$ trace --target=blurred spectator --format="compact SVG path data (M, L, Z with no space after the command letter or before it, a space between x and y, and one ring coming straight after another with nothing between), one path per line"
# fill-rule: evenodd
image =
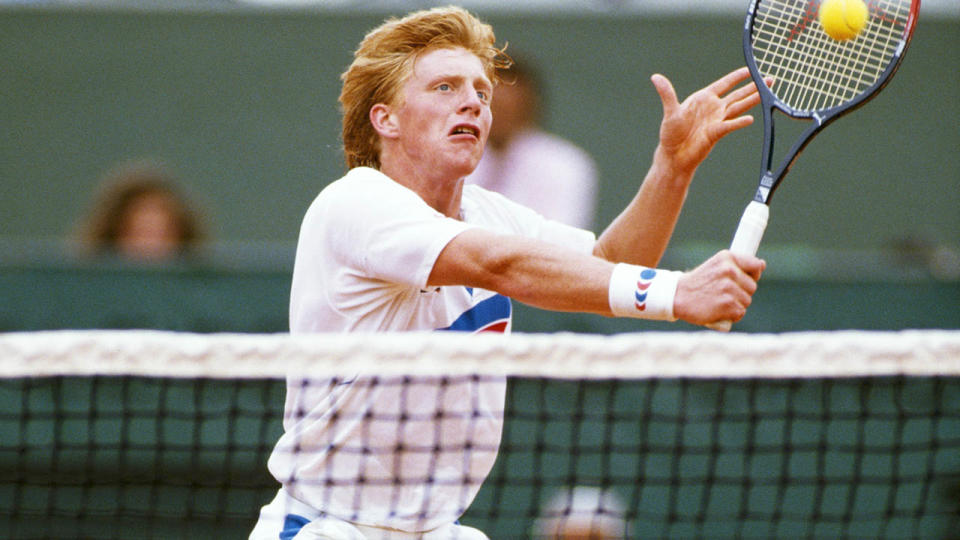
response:
M533 538L541 540L619 540L628 538L627 521L624 505L614 492L594 487L579 486L572 489L559 491L541 511L540 518L535 522Z
M495 88L491 106L493 122L484 154L477 168L466 178L466 182L477 184L533 209L547 217L580 228L591 229L595 218L598 179L595 162L587 152L568 141L545 131L539 125L541 90L537 76L530 64L512 54L515 64L502 74L504 81Z
M168 262L195 253L204 237L204 230L199 216L190 205L172 176L155 164L143 162L123 163L108 174L102 182L90 213L80 227L79 238L85 254L93 256L112 256L139 262Z
M892 253L895 262L901 270L915 270L939 280L950 281L960 279L960 252L947 245L937 245L932 241L919 237L910 235L896 238L886 243L887 250Z

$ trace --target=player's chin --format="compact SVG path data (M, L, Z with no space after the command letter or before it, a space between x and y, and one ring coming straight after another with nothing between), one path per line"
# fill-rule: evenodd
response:
M482 147L481 149L457 152L451 155L450 164L462 172L462 176L472 173L477 167L482 156Z
M467 176L473 173L477 166L477 162L471 162L458 169L459 171L457 175L462 178Z

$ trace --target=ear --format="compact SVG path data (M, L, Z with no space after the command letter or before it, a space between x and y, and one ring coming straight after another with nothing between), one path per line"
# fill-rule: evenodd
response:
M397 137L399 132L394 115L392 113L391 109L388 105L381 103L377 103L371 109L369 115L370 122L375 130L381 137L388 138L393 138Z

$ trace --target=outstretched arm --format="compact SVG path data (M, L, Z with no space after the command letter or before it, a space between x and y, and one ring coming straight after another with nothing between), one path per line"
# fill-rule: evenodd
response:
M749 70L744 67L730 73L679 102L673 86L666 77L657 74L650 78L661 99L663 111L659 140L651 167L633 200L600 236L594 251L595 255L614 262L626 262L648 266L656 266L663 254L672 234L694 173L719 140L732 132L752 124L753 118L745 113L759 102L759 95L753 83L737 87L749 77Z
M751 124L753 118L743 114L760 101L754 84L737 87L750 76L746 67L728 74L680 103L671 83L662 75L653 75L652 81L662 101L664 117L660 129L660 142L655 152L653 163L636 196L600 237L591 256L522 237L497 235L481 229L471 229L460 234L447 245L435 263L428 283L433 286L464 285L493 290L527 304L549 310L587 312L613 316L611 302L617 289L611 282L616 263L622 262L649 267L657 266L671 235L694 173L719 140L728 134ZM691 323L703 325L726 320L739 321L744 315L766 264L758 258L722 251L695 269L679 275L676 281L671 316ZM634 290L625 290L628 305L633 301Z
M600 258L520 236L500 235L478 228L465 231L449 242L435 262L428 281L429 286L464 285L495 291L535 307L557 311L571 311L613 315L610 303L611 278L615 265ZM672 307L673 317L695 324L707 324L724 320L738 321L744 316L764 267L764 262L753 257L742 257L724 250L693 270L680 275Z

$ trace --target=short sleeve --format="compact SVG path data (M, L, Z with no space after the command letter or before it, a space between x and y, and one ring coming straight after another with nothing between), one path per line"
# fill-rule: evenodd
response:
M370 278L417 287L425 287L435 261L445 246L456 236L472 226L445 216L428 205L415 193L372 169L355 169L336 185L332 185L323 193L322 202L317 210L323 214L325 241L339 261Z
M500 194L475 185L467 185L464 189L464 198L463 205L469 222L479 222L498 232L506 234L516 234L532 238L587 254L591 254L596 242L596 236L593 232L552 220L525 206L514 202Z

